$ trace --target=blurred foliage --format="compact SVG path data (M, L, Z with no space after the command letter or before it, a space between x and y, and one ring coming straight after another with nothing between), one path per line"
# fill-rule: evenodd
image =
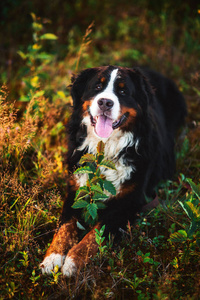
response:
M1 46L0 47L0 60L1 72L7 70L7 74L2 75L4 83L12 78L19 67L20 59L17 55L17 49L22 51L32 42L31 38L32 34L32 21L31 12L40 17L45 27L40 27L43 34L47 30L54 33L58 38L58 42L54 45L47 43L46 48L59 60L65 58L67 53L72 52L75 54L81 42L81 38L89 24L95 21L95 33L93 36L93 47L97 49L95 62L103 63L109 63L111 58L116 61L117 57L121 61L125 55L125 63L133 61L143 54L148 54L149 42L160 44L161 48L159 52L163 51L163 45L170 45L172 48L169 54L173 56L174 48L182 43L182 50L186 52L189 49L193 51L195 42L197 52L199 49L199 19L198 14L199 4L195 1L152 1L146 0L124 1L120 0L112 1L77 0L73 1L66 1L56 0L52 2L35 0L34 1L16 0L3 0L0 4L0 23L2 29L0 33ZM112 42L112 51L117 49L116 54L108 56ZM162 55L162 53L156 53L156 57ZM139 40L144 40L144 43L138 43ZM147 36L149 36L149 41L145 41ZM159 59L158 66L161 61L163 59ZM124 53L121 59L121 52ZM103 53L103 60L100 58ZM121 48L123 42L123 51Z
M0 4L0 80L3 85L0 94L0 255L3 263L0 268L0 299L41 299L132 299L198 299L200 293L199 270L199 220L200 116L200 55L200 4L195 1L163 1L137 0L133 1L77 0L73 1L3 0ZM134 226L128 225L121 243L114 246L111 236L105 248L103 241L103 231L99 231L96 236L100 249L100 253L75 280L67 280L56 267L52 276L42 276L38 266L42 259L55 230L66 193L68 170L64 160L67 151L66 128L71 109L71 100L67 86L70 82L71 75L82 69L107 64L115 64L129 67L140 64L147 65L174 79L186 99L188 107L187 123L177 142L177 173L174 179L158 186L158 194L161 205L138 217L138 221Z

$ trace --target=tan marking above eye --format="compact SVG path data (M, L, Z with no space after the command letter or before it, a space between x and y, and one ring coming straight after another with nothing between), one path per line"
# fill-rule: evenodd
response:
M105 76L104 78L103 76L100 81L102 82L100 83L104 83L106 80Z
M117 85L121 88L124 88L125 86L126 85L122 82L121 82Z

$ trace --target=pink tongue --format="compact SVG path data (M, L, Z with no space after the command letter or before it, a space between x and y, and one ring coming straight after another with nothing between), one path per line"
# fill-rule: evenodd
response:
M111 134L113 130L112 126L113 120L103 115L99 116L98 115L97 122L95 128L95 130L98 136L104 138L108 138Z

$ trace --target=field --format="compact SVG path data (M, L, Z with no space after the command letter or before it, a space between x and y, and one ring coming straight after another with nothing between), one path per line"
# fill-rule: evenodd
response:
M154 1L144 0L128 1L82 0L66 1L56 0L52 2L35 0L6 0L0 9L1 39L0 54L0 234L0 299L167 299L200 299L200 183L199 178L200 154L200 8L195 1ZM143 65L151 67L173 79L186 99L188 110L186 124L179 133L176 146L177 170L172 181L161 182L157 189L159 204L155 209L149 203L149 210L140 214L135 225L127 224L127 229L120 244L114 244L111 236L105 247L100 246L98 254L76 278L66 279L56 267L51 276L42 275L39 265L51 240L58 223L63 201L66 196L66 183L68 179L68 170L65 160L67 149L66 129L71 111L71 101L69 87L71 75L85 68L111 64L131 67L137 65Z

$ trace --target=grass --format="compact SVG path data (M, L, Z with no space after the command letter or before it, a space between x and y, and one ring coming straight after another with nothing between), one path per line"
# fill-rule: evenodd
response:
M0 213L0 254L1 258L0 287L0 299L159 299L198 299L200 292L199 242L200 238L199 219L199 170L200 164L199 123L200 117L199 108L200 84L199 62L199 44L198 37L200 22L198 10L193 18L187 10L182 9L182 19L179 18L179 12L175 7L169 10L165 7L158 13L151 6L148 10L145 5L136 4L132 7L127 2L120 6L116 17L112 14L99 25L97 17L97 26L89 27L82 36L73 29L68 33L67 52L61 56L57 55L55 49L62 51L66 45L59 45L55 35L49 35L48 26L42 19L33 14L33 41L20 51L21 62L18 68L11 70L13 78L9 80L10 69L4 69L1 76L3 84L0 95ZM186 98L188 109L187 125L182 131L177 142L177 171L172 182L161 183L158 188L159 206L139 215L135 225L128 224L122 242L114 245L111 236L105 247L101 245L101 236L99 232L100 252L76 278L66 279L57 268L51 276L42 276L39 266L57 225L64 197L68 173L64 160L67 149L65 128L71 112L69 92L66 87L70 82L71 74L84 68L108 64L119 64L130 67L136 64L148 65L174 79Z

